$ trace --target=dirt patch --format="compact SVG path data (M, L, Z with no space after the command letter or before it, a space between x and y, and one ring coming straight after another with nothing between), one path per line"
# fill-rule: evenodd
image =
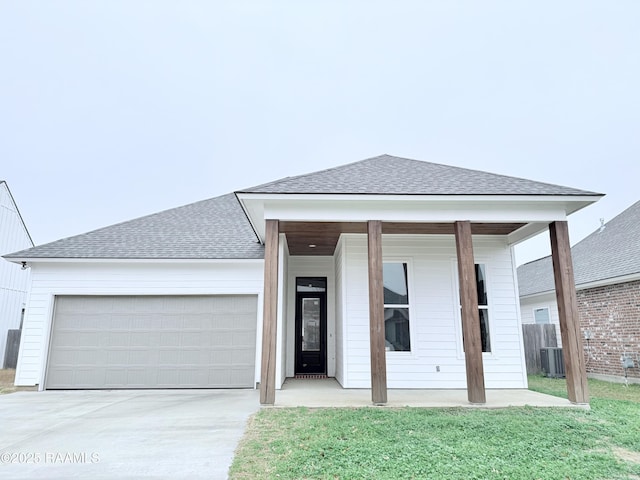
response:
M640 452L636 452L625 449L621 447L612 447L612 451L616 457L622 460L638 464L640 464Z
M4 394L13 393L17 391L32 391L37 390L37 387L18 387L14 386L14 382L16 370L12 369L0 369L0 394Z

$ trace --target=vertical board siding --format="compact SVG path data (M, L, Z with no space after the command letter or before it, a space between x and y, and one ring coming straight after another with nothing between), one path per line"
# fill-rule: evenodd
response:
M344 317L343 313L344 309L344 280L343 276L344 264L344 250L342 238L338 244L334 256L335 295L335 378L343 387L345 383L345 363L344 348Z
M21 266L0 258L0 368L4 358L7 335L9 329L19 329L22 309L26 303L30 279L30 270L22 270ZM31 241L5 183L1 181L0 186L0 256L22 250L33 246Z
M455 241L453 236L417 236L383 235L383 259L403 259L410 263L410 313L412 352L386 352L388 388L467 388L459 309ZM492 352L483 354L486 388L526 388L525 364L522 354L522 338L518 316L515 282L511 251L503 237L473 237L473 246L476 263L484 263L487 267ZM344 352L345 388L370 388L370 374L367 275L367 241L365 235L343 235L341 254L344 255L342 276L348 278L345 288L344 333L348 340L348 349Z
M522 324L523 334L523 338L525 346L525 355L527 372L529 375L540 374L542 371L542 364L540 350L546 347L557 347L556 325L551 324Z
M263 286L263 261L239 262L173 264L91 263L40 264L32 268L32 286L23 328L16 378L17 385L41 385L48 346L55 295L179 295L258 294L258 302L262 302ZM256 338L256 381L259 377L261 346L260 338ZM262 322L261 308L258 308L258 324Z
M277 336L276 351L277 359L276 382L276 389L281 389L282 385L287 377L286 369L287 365L287 353L286 349L287 335L286 324L288 299L290 297L288 293L288 270L289 256L286 236L280 233L279 256L278 281L278 297L277 320Z

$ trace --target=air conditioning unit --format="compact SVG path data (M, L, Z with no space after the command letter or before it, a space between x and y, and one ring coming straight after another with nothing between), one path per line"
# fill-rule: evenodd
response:
M563 378L565 377L565 367L562 348L552 347L540 349L542 371L546 377Z

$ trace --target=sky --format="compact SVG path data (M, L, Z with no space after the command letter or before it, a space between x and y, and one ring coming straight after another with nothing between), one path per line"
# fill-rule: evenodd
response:
M571 243L575 243L640 199L640 2L630 1L298 1L68 1L0 0L0 179L6 179L36 245L284 177L324 169L386 153L394 155L554 183L607 194L602 200L569 217ZM516 247L516 262L522 263L551 253L546 232Z

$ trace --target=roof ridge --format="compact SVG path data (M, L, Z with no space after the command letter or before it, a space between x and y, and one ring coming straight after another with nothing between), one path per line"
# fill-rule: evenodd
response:
M387 154L384 154L376 156L359 160L352 162L331 167L316 171L304 173L299 175L289 176L258 185L249 187L239 190L238 190L233 193L243 193L252 190L269 186L276 185L283 182L291 180L303 178L311 175L315 175L324 173L350 166L367 161L386 156L392 156ZM400 158L399 156L394 158Z

